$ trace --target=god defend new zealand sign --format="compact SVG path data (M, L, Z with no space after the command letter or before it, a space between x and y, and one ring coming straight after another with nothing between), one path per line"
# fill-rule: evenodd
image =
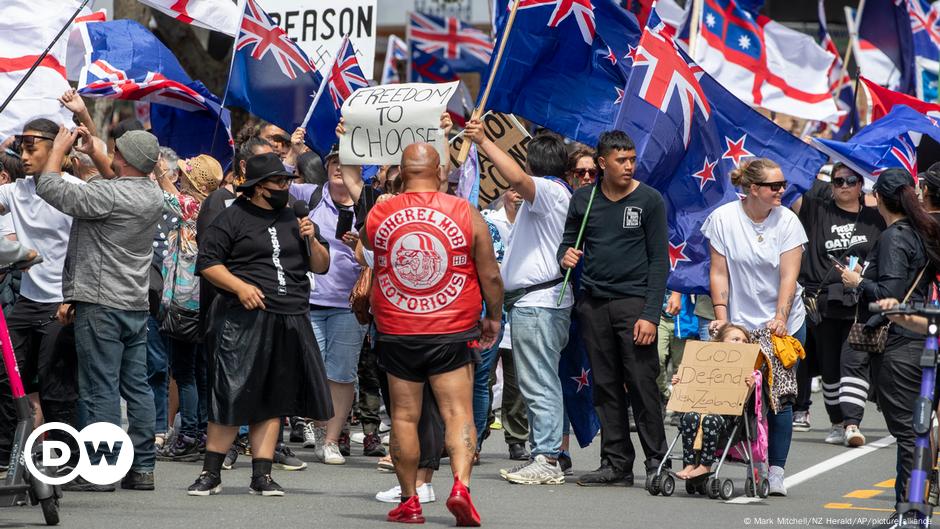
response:
M447 154L447 141L440 126L440 117L457 88L458 82L437 84L415 83L394 84L360 88L347 98L341 109L347 133L340 138L339 154L342 164L365 165L379 165L400 164L402 150L411 144L424 142L432 144L439 151L442 162Z
M748 393L748 389L745 378L753 372L761 348L755 344L688 341L685 346L682 362L677 371L679 382L673 385L671 396L667 405L668 410L678 412L696 412L702 414L738 415L742 412Z

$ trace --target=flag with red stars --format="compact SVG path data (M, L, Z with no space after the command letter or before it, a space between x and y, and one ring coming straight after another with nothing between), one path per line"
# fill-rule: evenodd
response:
M743 161L755 157L770 158L779 164L790 185L784 197L785 204L791 203L811 185L826 156L756 112L725 89L675 45L665 26L653 10L638 46L620 61L632 66L615 128L626 131L635 142L638 159L635 176L660 191L666 200L670 233L669 250L671 272L668 289L686 293L708 293L709 267L709 247L700 229L703 220L718 206L740 198L729 177L730 172Z

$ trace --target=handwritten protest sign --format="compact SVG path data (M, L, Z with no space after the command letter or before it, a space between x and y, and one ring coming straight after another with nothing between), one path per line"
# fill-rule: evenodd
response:
M343 38L348 35L356 50L358 62L367 80L372 78L375 58L377 20L378 20L377 0L345 0L326 2L322 0L265 0L264 7L275 22L302 49L318 70L322 73L332 65Z
M756 360L761 351L758 345L737 343L688 341L685 346L682 362L677 371L680 381L674 386L666 409L677 412L695 412L705 414L737 415L742 412L748 390L745 383L745 377L753 372Z
M440 152L441 160L445 160L447 141L440 126L441 116L460 83L453 82L438 84L415 83L393 84L361 88L347 98L341 109L347 133L341 137L339 147L340 161L345 164L372 165L400 164L401 152L410 144L424 142L433 144Z
M513 115L489 111L482 118L486 136L502 150L510 155L521 168L525 168L527 157L527 147L530 137L526 130ZM508 182L496 169L492 162L481 150L478 154L480 166L480 187L478 204L483 208L497 198L510 186ZM457 166L457 156L465 139L462 133L451 140L450 151L451 162L453 167Z

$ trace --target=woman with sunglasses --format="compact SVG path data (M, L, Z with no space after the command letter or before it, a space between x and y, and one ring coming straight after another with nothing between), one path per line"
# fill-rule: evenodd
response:
M864 412L865 399L870 383L868 354L854 352L847 346L846 339L855 316L857 297L842 285L841 272L834 263L863 262L886 225L876 208L864 206L863 179L856 171L839 162L833 168L830 183L818 180L802 198L798 213L801 222L809 237L799 278L808 309L807 328L807 358L816 357L821 376L825 406L832 427L824 442L831 444L864 445L865 439L858 429ZM798 376L799 396L794 412L794 429L809 431L810 381L808 362L801 362Z
M778 336L792 336L805 343L805 311L797 278L799 274L806 234L796 214L781 205L787 183L778 163L764 158L754 158L744 162L731 173L731 182L746 195L743 199L725 204L712 212L702 226L702 233L709 239L711 250L710 287L716 318L711 324L712 331L730 321L751 330L765 327ZM785 496L784 471L792 435L792 405L796 395L781 395L780 406L768 414L769 433L768 452L770 495Z
M595 182L597 171L595 160L595 151L587 146L574 151L569 155L568 162L567 180L571 186L575 189L586 186L591 185Z

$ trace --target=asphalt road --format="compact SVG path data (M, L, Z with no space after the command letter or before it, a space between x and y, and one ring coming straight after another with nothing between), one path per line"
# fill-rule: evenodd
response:
M633 488L587 488L576 486L574 478L559 486L516 486L499 479L498 469L511 466L499 431L486 442L481 465L473 470L472 495L486 527L525 528L604 528L659 527L704 529L738 527L881 527L892 511L895 449L880 413L870 404L862 427L870 446L863 449L851 449L824 444L823 439L828 431L820 393L812 409L813 431L795 434L787 467L789 494L787 498L773 498L747 503L750 499L741 497L726 501L687 496L681 482L673 497L649 496L640 478ZM354 443L352 456L344 467L310 463L308 469L298 472L275 472L275 479L287 489L286 497L265 499L247 494L251 462L241 460L234 470L224 472L222 495L196 499L184 493L201 469L201 463L157 463L155 492L67 493L60 503L61 527L78 529L137 528L304 528L308 527L367 528L387 526L384 517L391 505L374 501L375 491L396 485L394 475L375 471L375 458L356 456L362 448ZM429 526L453 526L453 519L443 504L453 482L449 469L442 469L434 479L438 501L423 507ZM0 529L42 526L42 516L38 507L0 508ZM575 474L597 467L599 450L597 444L573 451ZM743 494L744 467L735 465L725 474L735 480L737 497ZM298 455L309 463L311 451L297 448ZM667 426L667 436L675 435L676 429ZM642 469L638 462L635 470L641 477Z

